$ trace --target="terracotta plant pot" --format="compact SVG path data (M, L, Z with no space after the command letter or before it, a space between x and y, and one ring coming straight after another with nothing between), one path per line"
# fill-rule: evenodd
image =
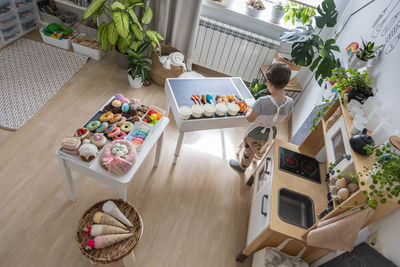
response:
M302 67L294 63L287 60L279 55L279 53L276 53L274 58L274 62L281 62L285 63L290 67L291 71L291 75L290 79L292 79L296 76L298 72Z

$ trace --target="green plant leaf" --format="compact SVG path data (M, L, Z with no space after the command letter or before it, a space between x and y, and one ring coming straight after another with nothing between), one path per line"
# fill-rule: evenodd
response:
M103 31L106 26L107 28L107 23L103 22L102 22L100 26L98 27L97 32L97 37L99 41L101 41L102 31Z
M107 0L93 0L93 1L87 8L82 17L82 20L85 20L90 17L98 10L103 6L106 1Z
M120 36L117 42L118 49L121 53L125 53L125 49L128 48L132 40L132 35L128 35L128 37L126 38L122 38L124 37Z
M324 0L317 8L317 10L320 16L315 16L316 24L318 28L322 29L324 26L331 27L335 26L337 22L338 13L336 9L336 4L335 6L334 0Z
M131 23L130 28L134 35L136 39L140 41L143 40L143 33L139 28L137 24L132 24Z
M142 18L142 23L145 24L149 24L151 21L153 17L153 12L152 10L149 6L147 7L146 8Z
M311 25L304 25L306 26L302 26L296 27L296 28L289 31L283 32L281 36L280 37L280 41L286 43L305 42L314 39L317 35L314 29Z
M310 70L312 71L316 70L315 69L318 65L322 59L321 55L320 57L319 55L314 61L310 67Z
M108 24L107 28L108 40L111 45L115 45L118 39L119 35L115 27L114 23L110 22L112 23Z
M102 33L101 40L102 51L103 50L105 53L108 49L108 44L109 46L107 31L108 27L105 27Z
M291 54L293 62L298 65L303 66L308 66L312 64L314 57L315 51L314 53L314 48L318 46L318 43L319 37L317 36L314 38L304 42L297 42L293 43L292 48Z
M155 44L157 46L160 46L159 42L156 36L152 30L146 30L145 32L147 36L152 42L153 47L155 48Z
M113 14L113 21L118 33L122 38L126 38L129 34L129 16L127 13L120 11L114 11Z
M136 51L140 45L142 43L139 41L132 41L130 45L129 44L129 48L134 50Z
M121 2L115 1L110 5L112 6L110 6L113 11L123 10L127 9L126 8Z
M132 9L128 9L128 12L131 17L133 21L142 32L143 29L135 13Z
M144 42L138 46L137 51L139 53L143 53L144 50L150 45L151 41L147 41L145 42Z

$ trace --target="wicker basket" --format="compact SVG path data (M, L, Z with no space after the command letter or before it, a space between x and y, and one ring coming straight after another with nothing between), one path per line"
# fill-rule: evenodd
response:
M184 70L183 67L179 66L175 66L171 65L171 69L169 70L165 69L160 62L158 57L153 50L151 60L152 58L152 71L149 72L149 78L156 84L162 87L164 87L166 78L176 78L181 74L185 71ZM170 54L174 52L180 52L179 50L173 47L166 45L161 45L161 50L162 56L165 56Z
M108 199L97 203L87 210L79 221L76 232L76 236L75 238L82 254L94 262L105 264L118 261L122 259L132 251L140 239L143 231L143 222L137 210L128 202L118 199ZM134 235L131 238L102 249L97 249L85 250L85 245L88 240L94 238L91 236L83 233L82 229L85 227L93 224L93 217L96 212L102 211L103 204L109 200L113 201L134 226L126 228Z

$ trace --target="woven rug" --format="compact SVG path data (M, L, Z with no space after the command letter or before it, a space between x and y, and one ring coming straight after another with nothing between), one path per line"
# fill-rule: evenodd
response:
M0 127L11 130L17 130L33 116L87 61L88 57L28 39L21 38L0 52Z

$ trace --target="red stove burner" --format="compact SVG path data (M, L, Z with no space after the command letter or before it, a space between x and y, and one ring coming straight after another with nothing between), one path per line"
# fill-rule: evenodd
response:
M292 156L289 155L285 157L285 163L288 165L293 168L297 166L298 164L297 160Z
M302 165L303 170L310 174L314 173L315 169L315 168L311 163L307 162L302 162L301 167Z

